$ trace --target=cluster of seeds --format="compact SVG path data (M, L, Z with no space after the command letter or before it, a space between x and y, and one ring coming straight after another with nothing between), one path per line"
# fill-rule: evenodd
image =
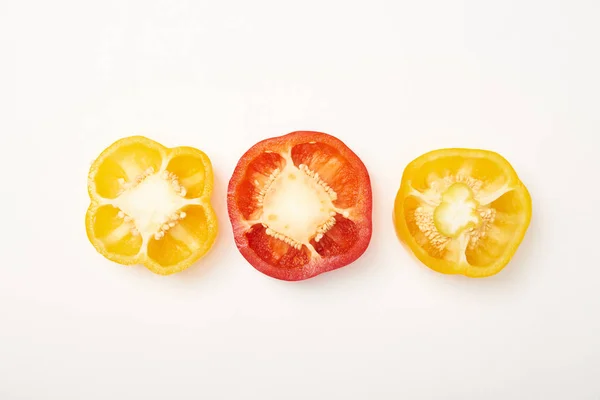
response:
M483 183L481 180L474 178L470 176L460 175L454 176L448 176L444 177L440 183L436 182L432 182L431 188L440 192L442 192L447 189L455 183L465 183L475 194L481 190Z
M422 207L417 207L414 212L414 220L418 228L425 236L433 247L440 253L444 251L448 243L451 239L441 234L437 229L434 222L432 211L427 211Z
M266 228L266 234L284 242L298 250L302 249L302 244L299 242L282 234L275 231L270 228L265 224L262 226Z
M140 234L138 230L132 217L126 215L123 211L119 211L117 215L118 215L119 218L123 219L125 223L129 224L130 226L129 228L132 235L136 236Z
M327 232L335 225L336 221L335 217L336 213L332 210L330 213L330 218L323 224L317 228L317 234L314 241L319 242L323 237L325 232L326 233Z
M162 223L159 231L154 234L154 239L159 240L163 237L167 231L175 226L177 222L185 218L188 215L184 212L176 212L171 215ZM123 219L125 223L130 224L130 231L132 235L136 236L140 234L139 230L136 228L134 219L126 214L122 211L119 211L117 215L119 218Z
M127 190L133 189L137 186L149 176L155 173L154 167L149 167L143 172L135 177L132 182L128 182L123 178L119 178L118 182L121 188L121 193ZM173 188L176 193L183 197L187 194L186 188L179 183L178 178L175 174L165 170L162 172L161 177L169 182Z
M133 189L134 188L142 182L142 181L155 172L153 167L149 167L143 172L135 177L132 182L127 182L124 178L120 178L119 177L118 182L121 188L121 193L127 190Z
M264 198L269 189L277 177L280 173L281 172L279 168L277 168L272 172L260 191L257 196L257 204L261 207L262 207ZM258 180L255 180L255 183L258 187L259 183Z
M470 250L475 248L479 240L486 236L486 232L490 230L494 221L496 217L496 210L492 208L486 208L479 209L479 213L481 220L481 225L477 228L470 228L469 231L470 237L469 246Z
M337 195L335 191L324 181L320 178L318 173L313 171L312 170L308 168L308 166L304 164L300 164L298 168L302 171L307 175L314 179L317 183L323 187L330 197L331 199L335 201L337 199Z
M179 194L181 197L185 197L187 193L186 189L179 183L178 178L175 174L165 170L161 173L162 178L170 182L171 185L175 192Z
M167 218L161 226L159 231L154 234L155 240L159 240L164 237L166 232L170 229L174 227L178 221L183 219L187 216L185 212L176 212Z

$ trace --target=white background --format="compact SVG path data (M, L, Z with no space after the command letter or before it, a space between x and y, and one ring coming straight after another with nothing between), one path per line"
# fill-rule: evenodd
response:
M0 399L600 399L600 283L598 187L600 131L599 1L325 1L10 1L0 0L0 146L2 230L0 234ZM374 196L374 231L371 245L362 258L351 266L299 283L278 282L259 273L246 263L235 247L226 211L226 185L239 156L258 140L300 129L321 130L338 136L360 155L371 173ZM115 139L141 133L170 146L189 145L204 149L214 164L216 184L213 196L221 231L211 252L191 269L171 277L155 276L142 267L126 268L107 261L95 252L85 236L84 215L87 207L86 176L91 161ZM532 194L535 217L515 259L497 276L480 280L437 274L418 263L396 239L391 218L394 198L405 164L425 151L448 146L480 147L498 151L511 162Z

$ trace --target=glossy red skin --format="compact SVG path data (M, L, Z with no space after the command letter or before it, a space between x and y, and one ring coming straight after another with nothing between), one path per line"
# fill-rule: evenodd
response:
M233 230L236 245L243 256L255 269L271 277L282 280L291 281L304 280L345 266L357 260L365 251L369 245L372 234L372 192L369 174L361 159L340 140L333 136L321 132L305 131L297 131L288 134L263 140L251 147L240 159L229 182L228 191L228 211ZM290 148L297 144L306 143L312 141L321 142L335 147L354 168L359 176L360 188L357 194L358 202L352 209L363 217L359 220L353 220L358 230L359 238L353 247L345 253L337 256L318 258L313 257L309 263L299 268L289 269L277 268L264 261L248 246L248 242L244 234L248 228L244 218L237 206L236 199L236 188L245 175L249 163L266 150L271 150L275 152L283 148Z

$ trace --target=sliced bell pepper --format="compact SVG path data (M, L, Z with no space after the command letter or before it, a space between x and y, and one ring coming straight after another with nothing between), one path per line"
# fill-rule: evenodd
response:
M184 270L208 252L214 242L217 232L217 219L210 202L213 185L213 174L210 160L202 151L189 147L167 148L154 141L142 136L133 136L116 141L101 153L91 166L88 178L88 191L91 202L87 212L85 221L88 238L97 251L109 260L125 265L141 264L157 274L167 275Z
M484 277L496 274L508 264L519 246L528 228L532 214L532 204L530 194L509 162L497 153L485 150L453 148L436 150L425 154L412 161L406 168L395 200L394 221L398 236L423 264L436 271L449 274L461 274L471 277Z
M236 244L241 253L252 266L268 276L283 280L294 281L306 279L347 265L359 258L367 248L371 238L372 226L371 218L372 198L370 179L367 170L359 157L340 140L328 134L316 132L299 131L261 141L249 149L240 159L230 181L228 191L228 208Z

